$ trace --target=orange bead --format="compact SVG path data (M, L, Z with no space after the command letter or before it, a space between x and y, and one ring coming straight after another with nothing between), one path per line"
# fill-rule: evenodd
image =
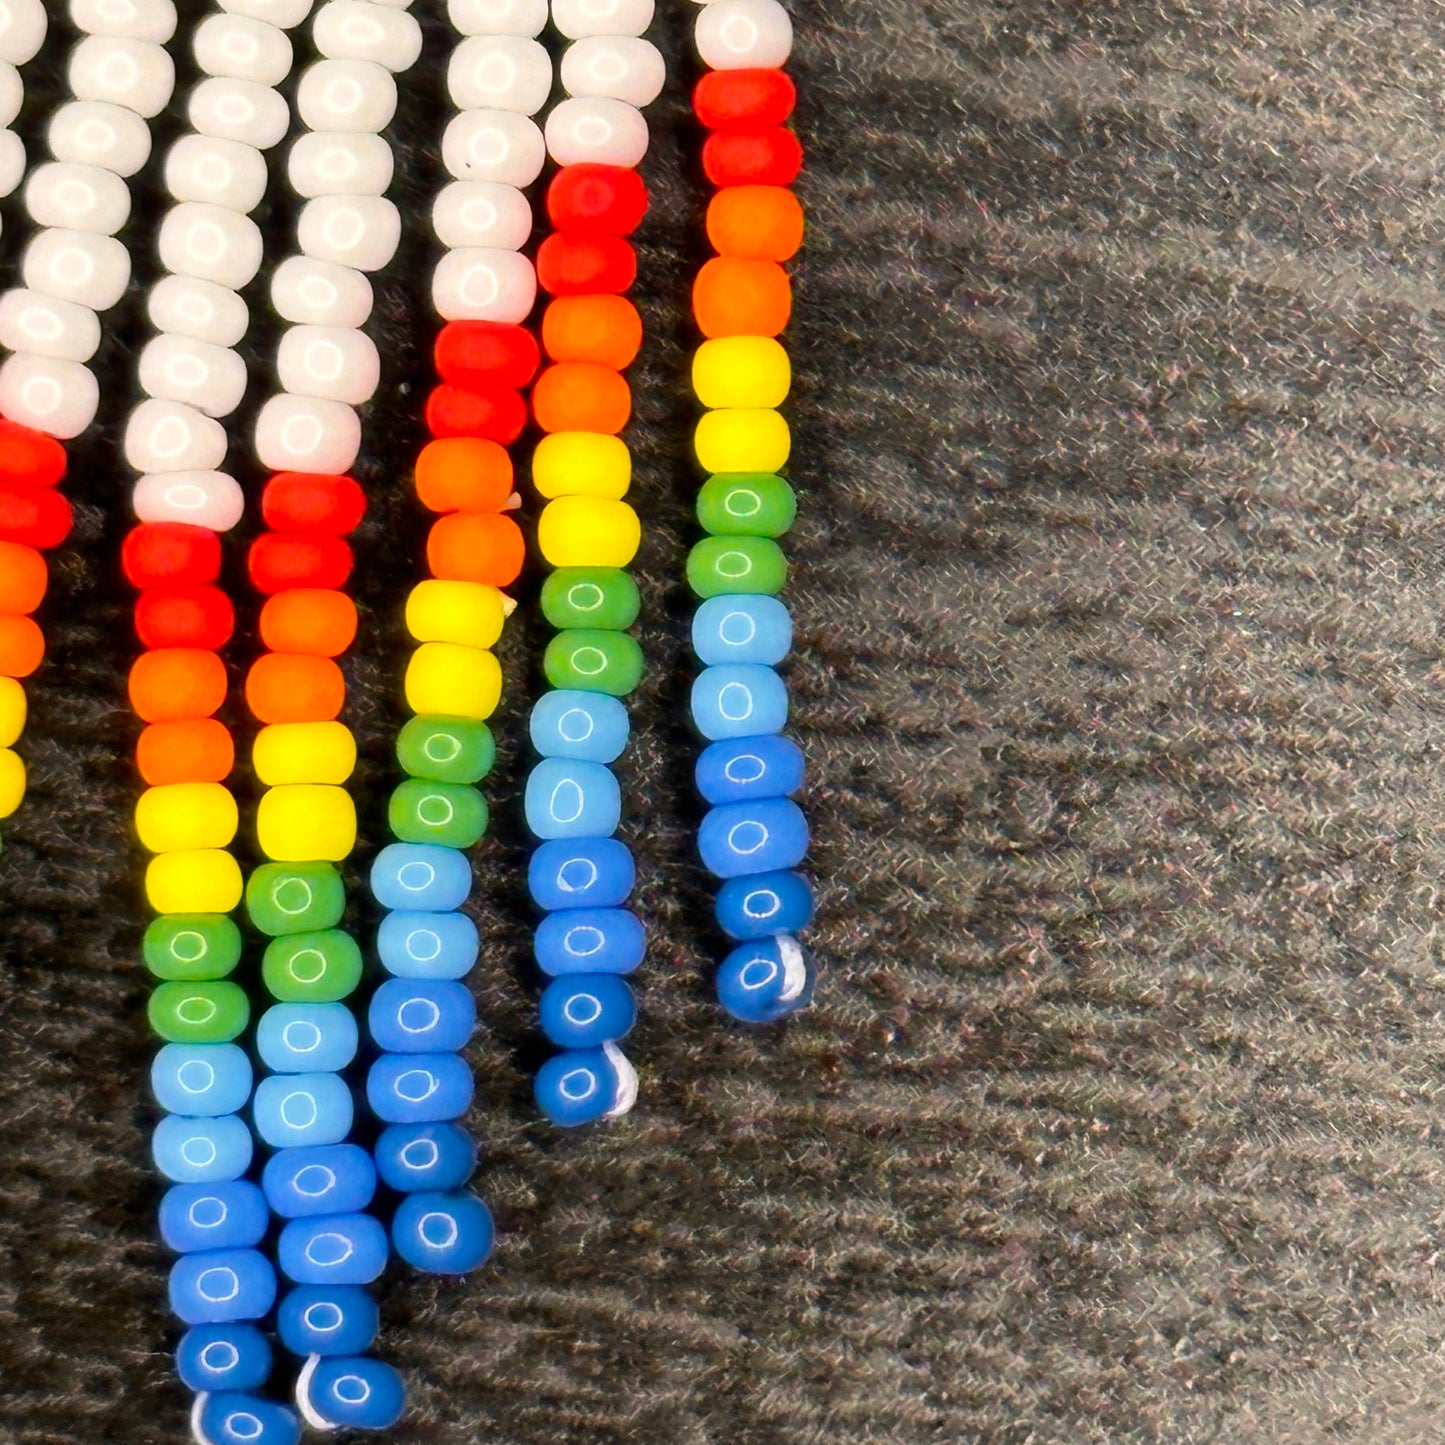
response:
M339 667L329 658L291 653L271 653L261 657L252 665L246 680L246 698L253 715L264 724L334 720L340 712L345 702L345 682Z
M780 265L772 261L721 255L706 262L699 272L693 291L694 313L700 330L708 338L737 335L775 337L785 329L791 312L791 292L789 278Z
M220 658L213 652L189 648L163 648L142 653L132 667L129 678L129 693L134 711L146 722L207 718L216 712L225 700L227 689L226 670Z
M0 540L0 613L29 614L38 607L46 591L48 571L43 555L31 546Z
M623 296L607 294L560 296L547 305L542 322L542 339L549 356L557 362L589 362L622 371L635 359L643 339L642 321L636 307Z
M795 255L803 242L804 218L802 205L791 191L778 186L740 185L720 189L709 204L706 221L709 241L719 255L783 262Z
M488 512L500 510L513 492L513 468L508 452L494 440L470 437L454 437L431 441L423 448L417 459L415 470L415 488L422 505L435 512L469 511Z
M274 594L264 603L260 618L260 630L263 643L273 652L313 654L324 657L335 657L346 651L354 640L357 628L356 606L346 594L333 590L298 588Z
M19 678L27 677L38 667L44 656L44 640L40 629L31 617L0 612L0 676Z
M439 519L432 527L427 544L428 563L433 576L439 579L466 581L501 587L508 585L519 575L525 556L525 543L518 525L509 517L496 514L457 513Z
M631 414L630 390L624 378L615 370L595 363L577 362L560 362L545 368L535 384L531 401L537 425L546 432L580 431L615 435L625 427Z
M137 742L136 755L140 773L149 786L159 786L187 782L222 782L230 775L234 762L234 745L230 732L217 719L209 718L156 722L145 728Z

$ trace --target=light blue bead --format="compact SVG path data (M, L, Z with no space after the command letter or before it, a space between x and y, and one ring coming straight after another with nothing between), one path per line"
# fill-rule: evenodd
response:
M196 1117L213 1117L238 1112L249 1102L253 1076L251 1064L244 1050L231 1043L195 1045L169 1043L159 1050L152 1065L151 1082L158 1103L166 1112Z
M529 888L534 902L543 910L616 907L626 901L636 883L636 870L631 851L619 839L607 838L558 839L541 844L532 854L528 874Z
M361 1286L302 1285L294 1288L283 1298L277 1313L277 1333L285 1349L298 1356L357 1354L369 1348L377 1336L380 1320L379 1307L370 1292Z
M374 994L369 1009L369 1031L376 1048L391 1053L451 1052L461 1050L472 1036L476 1021L476 1004L470 992L461 982L393 979L382 984Z
M388 1252L385 1230L370 1214L352 1213L291 1220L282 1228L277 1244L277 1260L282 1273L297 1284L360 1285L376 1280L384 1268Z
M808 925L813 915L813 895L808 883L794 871L739 876L725 883L716 897L716 916L724 932L734 939L762 938L781 933L796 933Z
M264 1196L255 1184L241 1179L210 1184L176 1184L162 1198L159 1213L160 1232L167 1246L178 1253L223 1249L244 1249L257 1245L265 1235L269 1224L269 1213Z
M263 1014L257 1030L257 1048L262 1061L272 1070L280 1073L337 1072L347 1067L355 1057L359 1041L356 1019L350 1008L341 1002L315 1004L288 1002L274 1005Z
M375 1117L387 1123L423 1123L453 1120L462 1116L470 1105L474 1086L471 1069L461 1057L453 1053L434 1054L382 1054L372 1065L367 1078L367 1098Z
M624 909L575 909L549 914L540 922L534 937L534 953L539 967L550 976L583 973L631 973L639 967L645 954L646 941L643 926L634 914Z
M767 1023L783 1017L805 1006L812 996L813 971L807 956L794 939L784 936L747 942L735 949L720 966L716 979L716 987L720 1005L732 1016L746 1023Z
M168 1116L158 1123L152 1138L153 1157L159 1171L165 1178L180 1183L212 1183L239 1178L250 1167L253 1151L252 1132L243 1119L233 1114L211 1119Z
M371 1357L324 1357L305 1370L298 1384L298 1400L304 1399L315 1416L331 1428L367 1430L387 1430L401 1418L405 1407L405 1386L399 1373L387 1363Z
M714 805L790 796L801 788L804 780L804 757L797 744L788 737L773 735L719 741L706 748L698 759L695 775L698 789L706 801Z
M787 725L788 697L786 686L774 669L758 665L720 665L705 668L694 681L691 696L691 710L695 724L705 738L717 740L779 733Z
M181 1256L170 1270L169 1291L172 1312L187 1324L215 1323L263 1318L270 1310L276 1295L275 1273L269 1260L255 1248L199 1252Z
M460 912L429 912L402 910L391 913L383 919L377 934L378 953L383 966L395 976L409 978L459 979L470 971L479 955L479 938L475 922Z
M786 798L711 807L699 827L698 846L704 865L718 877L730 878L747 874L781 871L794 867L805 857L810 837L806 820L798 806Z
M329 1073L274 1075L262 1081L256 1089L253 1113L257 1135L274 1149L339 1143L347 1137L353 1121L353 1102L350 1090L339 1075Z
M302 1429L295 1413L287 1407L249 1395L220 1391L203 1402L200 1412L200 1435L211 1445L299 1445Z
M388 1187L400 1192L449 1190L459 1188L471 1175L475 1167L477 1152L475 1142L463 1128L449 1121L425 1124L398 1124L385 1128L375 1143L375 1162L379 1174Z
M370 877L372 892L383 908L433 911L458 909L470 894L472 875L466 855L457 849L431 844L393 843L383 848L374 862Z
M768 595L739 594L712 597L703 602L695 612L692 630L693 647L700 661L709 666L721 664L757 664L772 667L787 657L792 645L792 620L787 608L778 598Z
M193 1391L244 1391L259 1388L270 1376L273 1363L272 1349L264 1334L253 1325L235 1322L224 1324L204 1324L193 1326L181 1339L176 1350L177 1373L184 1384Z
M601 764L560 759L545 759L533 769L526 783L525 808L527 823L534 835L542 839L610 836L617 828L621 814L620 787L610 770Z
M542 993L539 1005L540 1022L543 1033L551 1042L564 1049L596 1048L606 1041L622 1039L632 1028L637 1014L632 989L616 974L581 974L554 979Z
M393 1221L392 1238L398 1254L414 1267L432 1274L463 1274L478 1268L491 1254L495 1231L491 1213L480 1199L469 1193L412 1193L399 1204Z
M544 693L534 706L530 718L530 732L533 745L540 756L572 759L607 764L616 760L625 749L629 736L629 720L625 704L618 698L605 694L575 690L561 689Z
M626 1113L636 1098L636 1072L620 1050L610 1043L598 1049L569 1050L556 1054L544 1063L536 1076L534 1092L539 1109L552 1123L561 1127L575 1127L601 1118Z
M325 1146L281 1149L268 1160L262 1175L262 1186L271 1209L282 1218L312 1217L365 1211L376 1191L376 1171L368 1151L354 1144L344 1143Z

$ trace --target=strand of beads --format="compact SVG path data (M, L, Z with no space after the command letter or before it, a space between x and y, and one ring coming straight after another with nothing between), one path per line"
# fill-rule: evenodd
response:
M636 170L648 147L648 127L640 109L658 96L665 78L662 56L642 35L653 17L654 0L552 0L552 23L569 41L559 72L569 96L552 110L545 127L548 150L559 168L548 189L547 206L553 229L538 251L538 282L550 295L541 336L550 361L535 383L532 409L544 436L533 457L533 483L546 502L538 527L538 550L554 570L543 587L542 610L557 632L547 647L543 668L551 688L532 709L531 737L541 758L526 783L526 820L542 844L534 853L528 878L535 903L547 913L535 933L535 959L550 980L539 1003L543 1032L561 1050L538 1071L537 1105L553 1123L570 1126L626 1113L636 1098L636 1074L616 1043L632 1028L636 1006L625 977L641 965L646 941L640 920L624 906L636 877L630 850L614 836L621 817L620 787L609 766L623 754L630 730L624 698L640 683L643 656L629 630L639 614L638 588L627 571L642 538L638 515L624 499L630 483L631 459L621 434L631 415L631 395L623 373L641 347L642 321L625 294L635 278L637 260L628 238L645 214L648 194Z
M694 312L704 341L693 358L693 387L706 411L695 432L695 450L708 479L698 494L697 515L707 536L694 546L687 564L688 581L701 601L693 625L693 647L703 667L691 692L694 723L710 744L697 760L697 785L709 807L698 834L702 861L723 883L715 906L720 927L739 944L722 963L715 983L721 1005L734 1017L753 1024L778 1019L804 1005L811 991L812 971L796 935L812 918L810 886L797 870L809 845L807 821L791 796L803 785L803 753L782 731L789 715L786 687L776 669L791 649L792 619L777 595L786 578L786 562L778 541L795 519L794 494L780 473L790 456L790 430L777 409L788 395L791 377L788 355L777 339L791 315L790 279L782 266L801 246L804 217L790 186L801 168L801 147L785 124L794 106L794 85L782 68L791 52L789 16L777 0L711 0L697 14L695 41L708 72L695 89L694 110L709 133L703 152L704 168L716 191L707 210L707 233L717 255L702 267L694 288Z

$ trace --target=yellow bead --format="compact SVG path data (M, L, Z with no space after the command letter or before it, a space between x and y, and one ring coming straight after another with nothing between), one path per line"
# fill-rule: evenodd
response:
M17 741L23 731L27 714L26 696L22 684L13 677L0 677L0 747L10 747Z
M230 854L221 850L206 849L163 853L152 859L147 869L145 886L149 904L157 913L228 913L240 903L243 887L240 867Z
M694 436L697 459L704 470L713 474L746 472L775 473L786 463L790 452L789 426L779 413L769 409L740 408L707 412L699 422Z
M406 625L413 638L420 642L448 642L476 648L490 648L501 636L504 619L516 605L495 587L466 581L433 579L422 582L413 588L406 605Z
M625 568L634 558L641 540L641 527L636 513L627 503L598 497L573 496L554 499L543 509L538 526L538 549L552 567L575 567L579 566Z
M532 464L533 484L540 495L547 498L569 495L582 495L619 499L627 493L631 477L631 456L626 444L617 436L588 432L559 432L542 438L534 451Z
M299 783L342 784L350 777L356 763L356 744L350 729L336 721L273 724L260 729L253 747L253 767L260 781L270 787Z
M346 858L355 846L357 830L355 807L349 794L341 787L307 784L296 784L270 788L263 796L257 812L257 831L260 848L270 859L281 862L326 861L335 862Z
M142 794L135 809L135 822L140 841L147 850L157 854L191 850L225 848L234 838L238 824L238 809L230 790L218 783L190 782L148 788Z
M413 712L485 720L495 710L501 694L502 676L499 663L492 652L445 642L425 642L415 650L408 666L405 681L406 701Z
M23 760L11 748L0 749L0 818L7 818L15 813L23 799L26 789L26 770Z
M784 401L790 390L791 371L788 353L774 338L739 335L715 338L705 342L695 354L692 369L693 388L700 402L707 408L775 408Z

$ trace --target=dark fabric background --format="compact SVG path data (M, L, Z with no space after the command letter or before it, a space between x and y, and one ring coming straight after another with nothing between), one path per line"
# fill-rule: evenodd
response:
M819 1442L1418 1441L1435 1438L1445 1390L1439 1070L1445 1048L1442 648L1442 186L1445 20L1414 0L795 0L811 239L797 271L794 572L796 725L811 758L821 986L810 1014L754 1034L718 1019L707 978L719 948L691 842L684 549L691 538L686 286L703 257L685 58L654 117L641 288L650 339L634 380L648 664L625 778L652 942L633 1041L644 1093L626 1123L564 1138L537 1125L529 1099L535 1044L518 784L543 632L531 607L508 635L493 834L477 856L486 951L474 980L487 1025L475 1042L483 1189L502 1226L495 1263L465 1282L388 1277L383 1348L413 1381L403 1441L815 1445ZM138 282L104 343L102 426L73 455L78 521L44 612L52 656L33 686L32 790L0 857L0 1439L17 1442L170 1442L185 1431L153 1222L139 850L130 833L129 593L116 572L129 478L119 459L160 197L152 164L131 226ZM356 545L364 620L348 714L362 736L363 860L381 843L404 646L399 603L416 574L424 521L407 494L433 323L425 295L447 28L424 0L433 61L408 80L395 130L410 234L375 314L387 366L361 470L375 504ZM32 135L55 99L69 35L57 24L23 120ZM274 333L257 289L253 387L238 439L266 390ZM663 0L659 43L684 58L693 6ZM293 211L280 186L264 221L278 258L289 250ZM6 267L25 236L14 201L4 206ZM252 604L233 660L255 649Z

